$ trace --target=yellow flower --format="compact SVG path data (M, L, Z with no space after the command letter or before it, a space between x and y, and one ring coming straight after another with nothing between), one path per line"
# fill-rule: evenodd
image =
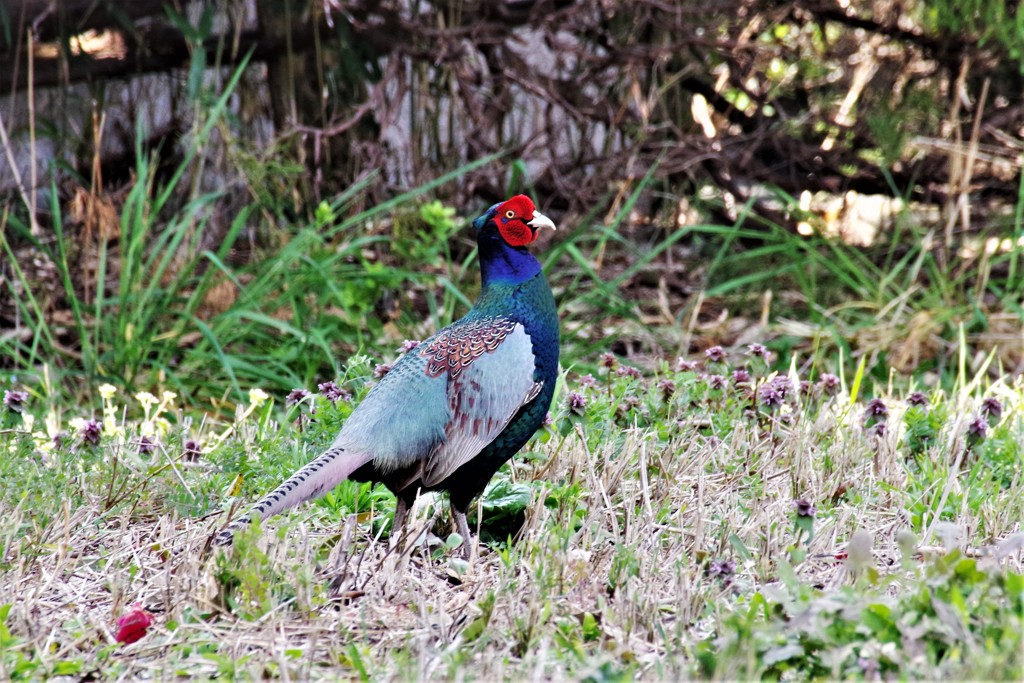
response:
M33 433L33 440L34 438L36 448L41 452L46 453L54 449L55 447L52 437L45 433L37 431Z
M144 410L148 411L152 406L156 405L159 401L152 393L143 391L135 394L135 398L142 404Z
M162 391L160 402L154 414L157 415L167 410L173 403L177 396L174 392L168 391Z
M104 434L111 436L118 434L118 422L116 417L110 413L104 414L103 423L103 430Z
M47 435L52 438L59 434L61 431L60 421L58 415L54 412L50 410L45 418L45 423Z
M108 401L112 399L116 392L116 387L108 383L103 383L105 384L100 385L98 389L101 396L104 400Z
M261 405L271 397L263 390L259 388L254 388L249 390L249 401L253 406L257 406Z

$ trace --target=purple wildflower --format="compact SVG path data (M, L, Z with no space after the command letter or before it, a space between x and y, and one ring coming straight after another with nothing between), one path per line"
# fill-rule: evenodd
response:
M398 350L399 353L404 354L416 348L421 344L420 340L413 340L406 339L402 343Z
M773 378L770 384L785 398L793 389L793 384L789 377L785 375L778 375Z
M584 415L587 403L587 399L583 394L573 391L568 394L567 399L567 405L570 411L579 415Z
M985 438L988 428L988 422L984 416L979 415L970 422L967 427L968 440L973 444L980 442Z
M795 511L798 517L811 518L815 517L817 511L815 506L810 502L805 499L800 499L793 501Z
M731 560L725 560L717 559L711 561L706 572L710 578L719 579L726 587L730 584L735 573L736 567L735 561Z
M812 395L814 388L810 381L806 380L800 380L799 387L800 395L804 397L808 397Z
M884 421L888 415L888 410L883 400L879 398L872 398L867 405L864 414L866 420Z
M550 425L553 424L553 419L551 414L550 411L549 411L545 413L543 424L545 427Z
M733 383L737 385L750 383L751 379L751 376L748 370L740 368L734 371L732 374Z
M289 406L295 405L301 403L312 394L309 391L303 388L295 388L286 397L286 405Z
M693 361L682 358L678 358L676 366L676 372L696 372L698 369L698 362Z
M773 408L783 404L785 397L785 393L778 388L774 382L762 385L758 390L758 399L761 404L768 408Z
M922 391L915 391L906 398L906 403L911 406L926 407L929 405L929 399Z
M983 400L980 409L981 413L988 418L993 424L999 420L1003 412L1003 407L1000 401L993 397L988 397Z
M384 363L380 363L375 365L373 372L373 377L378 380L384 378L392 368L391 364Z
M82 427L79 432L79 436L83 444L95 446L99 444L102 430L100 423L94 419L89 419Z
M840 385L840 381L838 377L831 373L825 373L821 375L820 381L820 385L825 393L829 395L834 395L839 392Z
M715 345L705 350L705 355L706 359L712 362L719 363L724 361L726 356L724 349L719 345Z
M661 379L657 384L657 387L660 391L663 399L667 400L675 394L676 390L676 384L670 379Z
M27 391L9 390L5 390L4 395L3 402L7 409L13 412L21 413L27 400L29 395Z
M607 352L600 357L600 365L608 369L611 369L617 366L617 359L613 353Z
M137 440L135 444L139 453L145 455L150 454L155 451L157 444L148 437L144 435Z
M579 383L581 387L586 388L592 388L597 385L597 381L592 374L587 374L579 378Z
M187 462L196 462L200 459L201 453L201 447L198 442L192 439L187 439L184 444L184 449L183 460Z
M884 437L886 433L886 422L876 422L868 427L867 430L868 435L880 438Z
M327 382L318 384L318 390L324 397L333 402L340 400L350 400L352 396L351 393L341 388L332 380Z
M52 440L55 450L60 450L65 444L68 439L69 435L67 432L62 430L60 431L52 437Z
M747 353L752 356L761 358L765 361L768 361L770 357L770 353L766 347L759 343L749 344Z
M704 376L704 379L712 390L719 390L724 388L726 384L726 380L723 376L715 374L709 374Z
M638 379L642 377L642 373L635 367L626 365L622 365L616 370L616 374L621 377L628 377Z
M623 397L623 400L616 407L616 417L624 417L640 406L641 402L639 398L634 395L628 395Z

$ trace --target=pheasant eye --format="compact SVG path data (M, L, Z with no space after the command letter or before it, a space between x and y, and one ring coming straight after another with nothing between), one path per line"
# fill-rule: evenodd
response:
M505 216L507 219L511 219L515 217L515 212L512 210L508 210L505 212Z

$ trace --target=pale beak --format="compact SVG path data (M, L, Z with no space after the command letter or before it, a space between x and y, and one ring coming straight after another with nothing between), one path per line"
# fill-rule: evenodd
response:
M554 231L556 227L553 221L538 211L535 210L533 214L533 218L526 223L536 232L540 228L549 228Z

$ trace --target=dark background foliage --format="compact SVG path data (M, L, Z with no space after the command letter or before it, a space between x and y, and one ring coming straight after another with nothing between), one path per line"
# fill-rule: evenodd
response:
M620 353L693 352L710 342L742 342L741 330L758 319L765 291L776 290L775 312L836 326L832 307L852 300L869 302L876 319L882 303L918 287L936 296L911 307L892 329L862 331L862 319L834 334L853 353L889 354L904 371L937 357L965 319L970 333L999 337L1008 365L1019 364L1020 273L1013 246L1020 237L1020 143L1024 122L1024 21L1013 3L919 0L846 3L684 0L371 2L276 0L195 1L17 0L0 7L0 71L5 157L1 180L9 257L23 268L4 267L0 315L23 345L38 331L25 317L53 326L78 320L79 333L58 331L57 347L80 350L97 291L115 301L115 280L124 274L125 206L142 175L151 188L168 188L141 243L150 241L185 211L202 230L177 245L222 255L225 270L265 260L312 222L325 201L348 218L443 177L429 192L467 216L511 192L528 191L565 226L586 226L597 220L615 229L575 257L571 250L558 251L559 261L631 295L636 304L617 311L646 329L689 327L681 334L636 333L615 325ZM237 292L221 281L207 291L189 313L204 321L236 304ZM394 282L358 294L377 300L352 323L389 312ZM407 241L424 230L418 218L375 234ZM417 270L437 251L397 258L376 248L383 261ZM856 247L838 259L819 238ZM215 105L240 64L238 83L219 110ZM69 241L64 259L54 258L56 234ZM162 284L185 265L172 262L161 272ZM26 290L39 298L35 312L24 306ZM928 310L932 328L912 316ZM709 325L727 312L733 325ZM905 349L913 328L927 328ZM469 253L457 244L449 259ZM664 252L647 262L636 254Z

